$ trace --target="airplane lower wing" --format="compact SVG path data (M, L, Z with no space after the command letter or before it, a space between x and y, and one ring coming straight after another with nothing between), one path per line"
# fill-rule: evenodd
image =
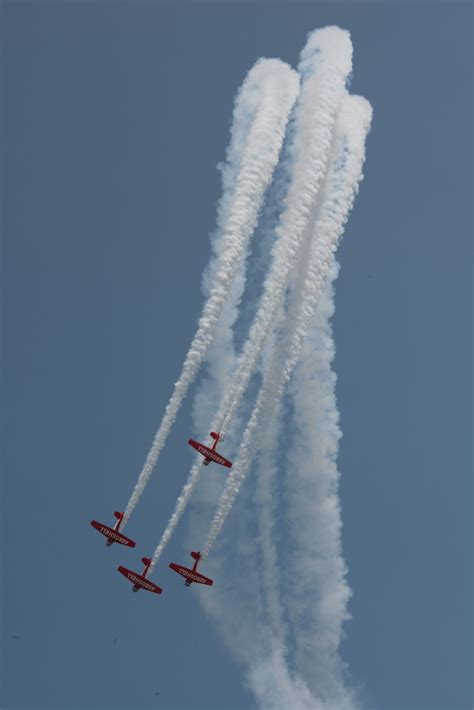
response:
M136 544L135 542L118 531L97 521L92 520L90 524L96 530L107 538L109 544L116 543L133 548Z
M225 467L232 468L232 463L212 449L195 440L189 439L187 443L199 452L205 459L205 463L212 461Z
M118 571L130 581L134 586L132 591L137 591L141 589L158 594L162 594L162 588L152 582L142 575L137 574L137 573L122 566L118 566Z
M169 563L169 567L176 572L185 578L187 582L192 583L192 582L211 586L213 584L213 580L189 568L187 568L172 562L173 563Z

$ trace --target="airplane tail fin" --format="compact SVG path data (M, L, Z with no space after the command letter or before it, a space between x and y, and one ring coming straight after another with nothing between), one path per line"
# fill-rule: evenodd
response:
M196 560L200 560L201 558L201 553L198 551L192 551L191 554L192 558Z
M220 436L219 433L211 431L210 434L211 437L215 440L219 439Z
M141 560L144 565L149 565L151 564L151 560L150 558L142 557Z
M115 511L114 514L115 517L119 520L121 520L123 517L124 513L122 512Z

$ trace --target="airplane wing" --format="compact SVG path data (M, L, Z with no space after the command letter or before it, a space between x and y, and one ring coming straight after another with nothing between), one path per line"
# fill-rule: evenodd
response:
M213 584L213 580L191 569L182 566L172 562L173 563L169 563L169 567L176 572L185 578L187 581L206 585L210 586Z
M231 468L232 466L232 462L231 462L224 457L214 451L213 454L214 454L213 461L225 467Z
M208 460L229 468L232 468L232 463L228 460L215 451L208 447L195 440L189 439L187 443L194 448L203 456Z
M136 543L132 540L116 530L97 521L92 520L90 524L100 533L104 535L110 541L130 547L135 547Z
M205 585L212 586L213 584L213 580L204 576L200 574L198 575L199 579L193 580L196 582Z
M118 571L130 581L135 586L139 587L146 590L154 593L161 594L163 589L160 587L141 575L137 574L137 573L122 566L118 566Z

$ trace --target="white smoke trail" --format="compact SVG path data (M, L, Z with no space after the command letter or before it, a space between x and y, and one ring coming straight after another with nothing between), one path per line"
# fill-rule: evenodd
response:
M336 459L340 434L334 390L336 377L331 370L331 362L334 356L334 345L329 321L334 311L334 304L332 283L338 272L334 261L330 267L328 278L299 361L295 369L290 387L295 428L288 453L285 492L287 507L288 533L286 554L283 563L286 573L291 580L291 593L284 591L284 600L292 633L293 660L296 670L305 680L314 697L325 707L354 708L355 699L345 680L345 667L338 653L343 631L341 626L348 617L347 604L351 593L345 579L346 569L342 556L340 535L341 521L337 491L338 477Z
M257 541L261 552L261 557L259 571L265 603L265 610L266 622L271 630L277 648L281 648L283 654L286 644L287 631L283 616L283 611L280 598L278 565L278 544L274 522L278 497L276 480L278 468L278 444L281 436L282 426L282 403L278 402L275 407L272 416L262 434L255 494L255 500L257 507L258 535Z
M352 47L348 33L336 27L328 27L311 34L301 56L299 68L305 79L296 105L295 136L293 150L294 156L291 182L284 210L278 224L272 264L264 284L264 289L256 315L239 361L233 384L212 425L212 430L216 430L225 435L230 422L235 419L237 410L259 359L266 339L274 326L275 318L284 298L290 277L297 260L301 244L308 232L314 203L325 174L335 119L345 92L345 84L351 68ZM153 556L152 569L158 561L170 539L193 493L199 478L202 463L199 459L192 467L172 514Z
M343 668L338 652L342 623L346 615L344 588L330 590L330 581L343 579L344 565L340 554L335 556L331 571L331 552L337 552L339 530L336 526L336 544L328 547L328 556L323 558L325 565L320 575L301 586L296 617L293 612L293 584L307 569L305 554L297 555L289 573L284 562L285 577L291 580L291 588L284 598L286 611L294 629L294 642L297 646L296 667L291 671L289 667L279 598L264 595L263 611L255 601L241 602L240 593L250 584L247 577L239 590L239 576L229 579L221 595L216 588L212 597L201 593L200 598L208 614L214 619L230 646L248 669L248 684L263 708L277 710L290 707L315 710L353 710L357 704L352 692L344 683ZM365 134L369 127L371 110L366 101L348 96L338 118L336 142L340 151L334 156L326 187L332 198L325 201L317 222L329 243L337 231L341 232L361 176ZM290 467L288 475L288 489L294 492L295 498L290 521L299 533L291 550L292 556L297 545L306 551L314 541L309 518L311 507L308 498L313 490L299 487L299 481L293 481ZM280 576L272 547L271 519L262 522L268 529L260 535L264 562L257 572L264 576L263 587L276 583ZM306 631L307 610L312 606L318 588L311 581L325 591L323 604L318 604L319 624L324 631L324 643L320 643L315 623ZM287 314L288 323L292 324L292 314L298 312L301 318L293 331L301 335L304 319L314 317L311 306L318 303L302 297L300 307L295 306ZM300 376L300 388L306 394L298 424L302 426L309 409L314 403L314 392L309 381L307 392L304 377ZM321 343L315 343L313 338L305 351L310 362L318 350L327 347L327 338L323 337ZM320 302L317 320L328 317L327 292ZM315 436L314 426L304 430L309 440ZM282 353L278 357L280 376L292 368L281 368ZM292 450L291 465L302 452ZM229 628L229 613L235 614L235 623ZM328 585L322 583L321 574L328 573ZM275 408L262 406L268 417ZM311 280L309 268L304 282L307 287ZM324 623L327 615L331 616L326 629ZM315 663L319 663L324 672L318 672ZM301 285L298 278L294 287L297 291ZM332 257L327 271L333 271ZM230 607L227 598L233 592ZM266 547L269 535L271 539L270 547ZM300 509L306 514L300 520ZM311 450L306 462L311 463ZM212 573L212 565L208 563L207 568ZM239 549L244 541L239 538ZM308 655L309 645L313 651Z
M343 615L332 615L338 632L332 635L336 642L324 659L314 652L314 646L319 647L318 629L308 628L307 619L314 611L314 599L320 589L327 589L327 580L316 579L309 573L307 583L300 583L302 570L306 570L307 560L314 559L314 537L311 533L317 526L313 520L301 519L298 511L315 508L307 500L314 501L314 496L308 498L308 481L302 476L297 481L292 473L295 465L300 465L306 472L312 469L314 442L318 440L318 433L314 426L308 426L306 431L308 447L313 443L313 450L303 452L293 447L287 461L287 482L285 499L289 498L293 505L289 518L297 533L288 561L282 563L275 519L278 499L277 480L279 451L278 444L282 431L281 403L279 401L259 438L261 449L258 458L258 475L255 492L256 514L259 532L258 541L261 552L258 570L264 598L262 619L271 631L274 645L270 660L265 660L267 672L262 675L269 680L261 688L259 683L255 689L257 695L265 698L265 707L279 704L272 701L272 677L281 675L281 670L288 662L288 628L285 616L288 613L293 631L292 648L296 648L295 668L300 688L304 678L304 699L311 695L307 707L315 707L316 703L321 707L354 708L355 701L352 691L346 687L343 677L343 668L338 652L342 623L347 613L343 594L337 595L343 605ZM312 347L303 349L311 366L313 357L318 362L318 351L322 346L321 328L316 332L315 322L325 321L327 327L328 314L332 314L330 294L327 287L323 291L310 331ZM345 130L344 121L338 118L334 144L341 146L333 156L334 183L341 185L347 178L347 151L354 147L341 131ZM307 277L308 254L303 253L292 287L293 292L299 295ZM301 376L299 384L306 405L303 409L305 415L311 401L317 400L312 390L305 387L304 380ZM292 332L291 324L297 316L299 298L295 298L287 314L287 331ZM303 707L304 703L293 683L289 685L293 704ZM332 563L326 562L325 568L332 567L337 573L341 568L341 554ZM291 591L288 595L285 584L281 585L281 571L283 567L286 579L291 579ZM301 590L297 600L293 598L294 579ZM336 270L332 263L329 270L330 282L335 276ZM341 110L346 112L353 99L346 99ZM299 614L292 613L296 600ZM332 417L322 426L330 426ZM277 359L284 361L281 352ZM314 423L314 418L308 417L309 422ZM287 605L283 606L282 593ZM313 654L307 652L312 645ZM304 414L297 423L304 421ZM327 577L332 581L334 573ZM262 679L261 671L256 677ZM342 587L346 589L342 576ZM292 554L298 548L298 555Z
M297 74L287 65L279 60L260 60L250 71L237 96L231 141L227 154L228 167L223 170L223 194L218 213L218 230L214 245L215 263L211 268L212 284L194 337L159 428L126 508L122 528L126 523L139 500L152 473L189 386L193 381L213 339L215 329L235 277L242 270L250 238L255 228L265 192L269 184L281 150L289 114L298 92L299 84Z
M296 319L290 316L286 358L275 355L266 371L257 401L243 437L237 460L228 479L213 520L203 552L203 558L208 555L217 536L245 478L258 445L257 436L262 421L268 421L296 364L328 273L329 267L349 213L362 176L362 170L365 154L365 139L370 126L372 112L370 105L364 98L346 95L336 122L337 153L329 168L324 190L326 197L321 204L314 229L315 233L311 246L306 279L300 296ZM340 161L345 163L344 180L340 176Z
M282 213L276 231L277 240L274 248L273 261L264 284L264 289L256 315L239 361L236 376L222 407L224 414L222 422L217 421L217 430L226 434L258 363L265 341L272 329L276 315L282 303L291 274L296 264L302 242L307 234L317 196L326 172L335 119L345 91L345 85L352 66L352 47L349 34L337 27L327 27L311 34L301 56L299 70L304 78L296 108L295 133L293 151L292 179L286 201L286 206Z
M197 590L201 603L234 654L247 669L247 683L261 707L267 710L354 710L357 704L353 694L344 682L344 669L338 652L348 595L340 543L340 520L337 496L337 472L334 463L339 435L334 396L334 374L329 370L334 351L328 320L333 310L331 281L335 278L334 249L323 250L325 237L327 246L340 236L361 177L365 137L370 124L371 108L363 99L349 98L344 100L333 143L336 150L324 187L326 194L314 216L313 230L320 252L307 248L299 255L300 265L294 276L290 306L286 310L286 337L277 344L275 367L283 379L288 378L293 368L289 357L303 347L292 390L298 432L288 462L286 495L290 497L289 516L291 548L286 543L280 555L284 577L292 582L281 596L268 590L270 584L276 585L282 575L276 563L273 517L275 510L272 454L279 429L278 417L279 397L274 400L274 406L262 407L261 424L268 419L270 426L256 429L265 452L260 462L260 475L265 471L269 476L257 483L257 521L260 525L260 540L263 562L255 573L247 574L256 566L254 522L248 515L252 508L252 484L248 481L232 519L232 540L226 535L207 562L205 571L220 580L211 590ZM284 613L288 615L294 633L290 650L296 649L296 658L291 657L284 641ZM203 532L202 500L192 519L194 541ZM318 261L326 276L312 284L317 292L306 292L312 278L308 263L317 265ZM262 364L265 377L262 389L269 383L273 360ZM296 602L292 590L301 576ZM297 478L293 474L295 463L301 464ZM222 543L228 548L223 556Z

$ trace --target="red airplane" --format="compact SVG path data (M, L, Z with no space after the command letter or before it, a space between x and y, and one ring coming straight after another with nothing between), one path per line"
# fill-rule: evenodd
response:
M214 441L211 448L208 447L192 439L188 439L188 444L197 450L204 458L204 465L208 465L212 461L226 467L232 467L232 463L217 453L216 448L218 442L221 437L219 433L214 432L210 432L210 435Z
M107 538L106 545L110 546L115 542L130 547L135 547L136 543L132 540L119 532L121 524L123 519L124 513L115 511L114 515L117 519L114 529L94 520L90 523L93 527Z
M210 586L213 584L213 580L198 573L197 568L198 563L201 558L201 553L192 551L191 555L195 561L192 569L184 567L173 562L169 564L169 567L185 578L185 586L189 587L193 582Z
M130 570L122 566L118 566L118 571L134 584L132 591L137 592L142 589L158 594L162 594L162 589L152 582L147 579L147 574L152 561L150 558L143 557L142 562L145 566L141 575Z

